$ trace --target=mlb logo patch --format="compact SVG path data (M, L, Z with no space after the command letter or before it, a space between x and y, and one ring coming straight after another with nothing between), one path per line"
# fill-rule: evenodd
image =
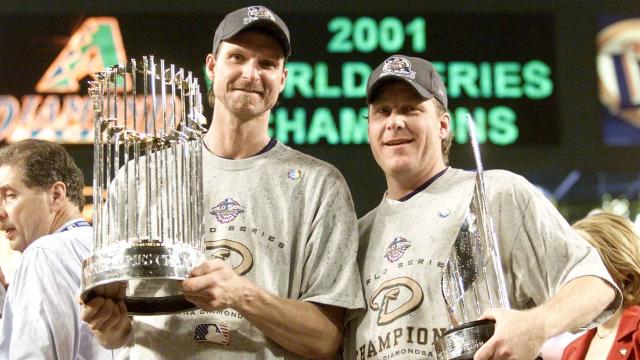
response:
M196 342L206 342L218 344L223 345L229 345L229 326L222 324L206 323L204 324L196 324L194 331L193 340Z

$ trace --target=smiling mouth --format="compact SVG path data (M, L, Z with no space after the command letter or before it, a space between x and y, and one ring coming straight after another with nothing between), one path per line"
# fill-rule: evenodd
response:
M401 139L399 140L394 140L388 141L383 144L386 146L395 146L407 144L413 142L413 139Z
M239 91L247 93L257 94L258 95L262 95L262 91L260 91L252 89L247 89L237 88L232 90L237 91Z

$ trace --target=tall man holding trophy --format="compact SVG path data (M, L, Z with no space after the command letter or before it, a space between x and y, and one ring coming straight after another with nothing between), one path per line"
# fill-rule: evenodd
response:
M534 359L546 339L556 334L603 320L612 314L620 304L620 295L594 249L576 235L555 208L523 177L501 170L470 172L448 167L448 155L451 139L445 87L431 63L422 59L394 54L372 72L367 85L367 102L369 106L369 139L374 157L385 174L388 188L379 206L359 221L360 243L358 259L367 307L367 312L351 312L347 315L348 331L345 355L346 359L385 359L397 356L403 359Z
M87 298L84 305L83 318L106 347L113 348L129 346L131 359L252 359L331 358L338 350L343 334L344 310L362 308L361 287L356 264L357 236L355 213L346 182L334 167L289 148L267 136L269 114L283 89L287 75L284 65L291 51L288 30L282 19L263 6L252 6L229 13L215 31L212 53L206 57L207 74L213 83L209 98L214 111L211 126L203 141L202 161L203 181L204 243L208 260L195 267L180 285L185 298L198 308L172 315L127 317L124 303L105 296Z

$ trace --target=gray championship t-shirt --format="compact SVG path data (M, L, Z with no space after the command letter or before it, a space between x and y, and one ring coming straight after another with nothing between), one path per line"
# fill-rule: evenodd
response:
M229 160L218 157L203 149L203 177L206 248L209 256L225 260L239 273L268 292L282 297L351 309L363 308L362 289L356 261L357 241L357 224L351 196L342 175L329 164L277 143L273 148L266 152L244 160ZM231 309L209 312L199 309L175 315L147 316L134 316L130 353L132 359L300 359L270 340L239 313Z
M367 307L365 311L353 311L348 314L349 328L345 349L346 359L436 359L433 343L450 326L440 286L441 272L462 224L464 215L469 206L475 182L475 173L450 168L426 188L406 201L392 204L383 199L379 206L359 221L360 243L358 258ZM556 293L567 282L580 276L593 275L603 278L615 287L595 249L577 235L552 205L528 182L522 177L506 171L492 170L484 173L488 206L497 236L510 304L514 309L527 309L542 304ZM621 299L619 293L614 307L602 313L598 320L608 317L619 306Z

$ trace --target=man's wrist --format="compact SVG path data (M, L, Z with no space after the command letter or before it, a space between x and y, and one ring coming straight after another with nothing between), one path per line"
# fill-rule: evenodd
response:
M247 279L241 278L244 283L238 294L233 307L234 309L244 316L251 316L252 313L259 312L261 307L268 302L269 294L257 286Z

